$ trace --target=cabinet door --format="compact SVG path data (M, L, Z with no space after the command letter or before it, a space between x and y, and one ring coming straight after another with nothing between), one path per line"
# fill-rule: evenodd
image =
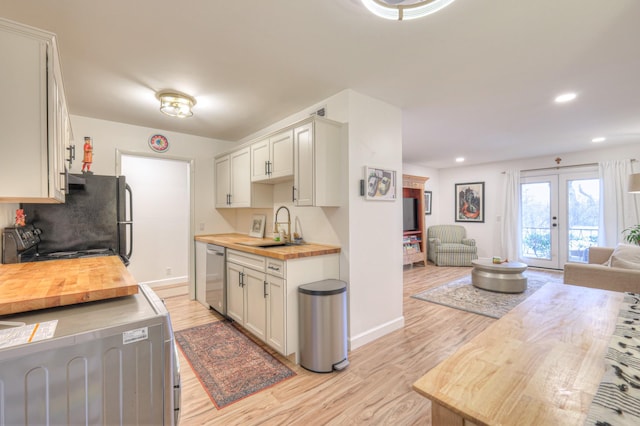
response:
M313 206L314 164L313 125L309 123L294 129L294 165L295 169L294 178L294 204L300 206Z
M268 170L270 158L269 140L267 139L256 142L251 145L251 182L268 180L269 178Z
M244 327L257 337L264 341L266 340L266 295L267 289L265 274L260 272L245 268L244 283L246 300L245 309L245 320Z
M215 160L215 206L219 208L224 207L229 207L230 181L230 160L229 156L225 156Z
M65 127L66 109L59 71L56 66L49 67L54 71L49 73L49 106L51 113L49 116L49 133L48 137L49 155L49 192L57 201L65 201L66 181L67 178L66 173L65 156L66 152Z
M243 267L231 263L227 263L227 315L240 324L244 326L244 290L241 284L241 275L243 272Z
M270 151L270 163L269 168L270 174L270 178L280 178L290 176L292 176L294 172L293 167L293 130L287 130L274 136L269 139Z
M229 155L230 159L231 179L230 178L231 192L231 207L251 207L251 180L250 176L251 172L250 166L251 164L249 147L236 151Z
M267 303L267 317L266 340L267 344L280 353L286 355L285 351L286 347L286 330L285 332L286 316L285 281L281 278L267 275L267 286L268 290Z
M0 147L4 153L0 157L0 198L15 201L30 198L34 200L49 197L49 188L47 178L48 169L47 126L47 43L37 38L26 36L23 32L4 27L4 23L0 25L0 90L5 100L11 100L0 103L0 128L2 132Z

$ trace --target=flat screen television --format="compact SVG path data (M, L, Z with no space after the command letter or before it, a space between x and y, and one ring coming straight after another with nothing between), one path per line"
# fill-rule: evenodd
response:
M414 198L403 198L403 231L413 231L418 230L418 218L417 214L418 200Z

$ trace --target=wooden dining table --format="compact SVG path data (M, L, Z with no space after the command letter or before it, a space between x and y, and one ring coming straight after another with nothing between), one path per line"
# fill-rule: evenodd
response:
M542 288L470 341L414 383L412 388L432 402L432 425L583 425L589 408L605 370L605 353L614 330L624 293L556 283L547 283Z

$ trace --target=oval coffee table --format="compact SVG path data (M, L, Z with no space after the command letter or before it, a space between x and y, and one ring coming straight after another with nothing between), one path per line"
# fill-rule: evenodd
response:
M522 274L527 268L526 264L519 262L507 262L498 264L494 264L491 259L478 259L472 261L473 268L472 273L472 283L475 287L496 292L511 293L520 293L525 291L527 287L527 278Z

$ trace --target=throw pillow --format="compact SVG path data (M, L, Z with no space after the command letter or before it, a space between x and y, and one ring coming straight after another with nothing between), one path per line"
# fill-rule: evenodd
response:
M631 269L640 270L640 263L636 263L629 261L617 258L612 256L611 261L611 267L614 267L626 269Z
M609 262L611 267L620 267L628 269L640 269L640 246L624 244L618 244L611 255Z

